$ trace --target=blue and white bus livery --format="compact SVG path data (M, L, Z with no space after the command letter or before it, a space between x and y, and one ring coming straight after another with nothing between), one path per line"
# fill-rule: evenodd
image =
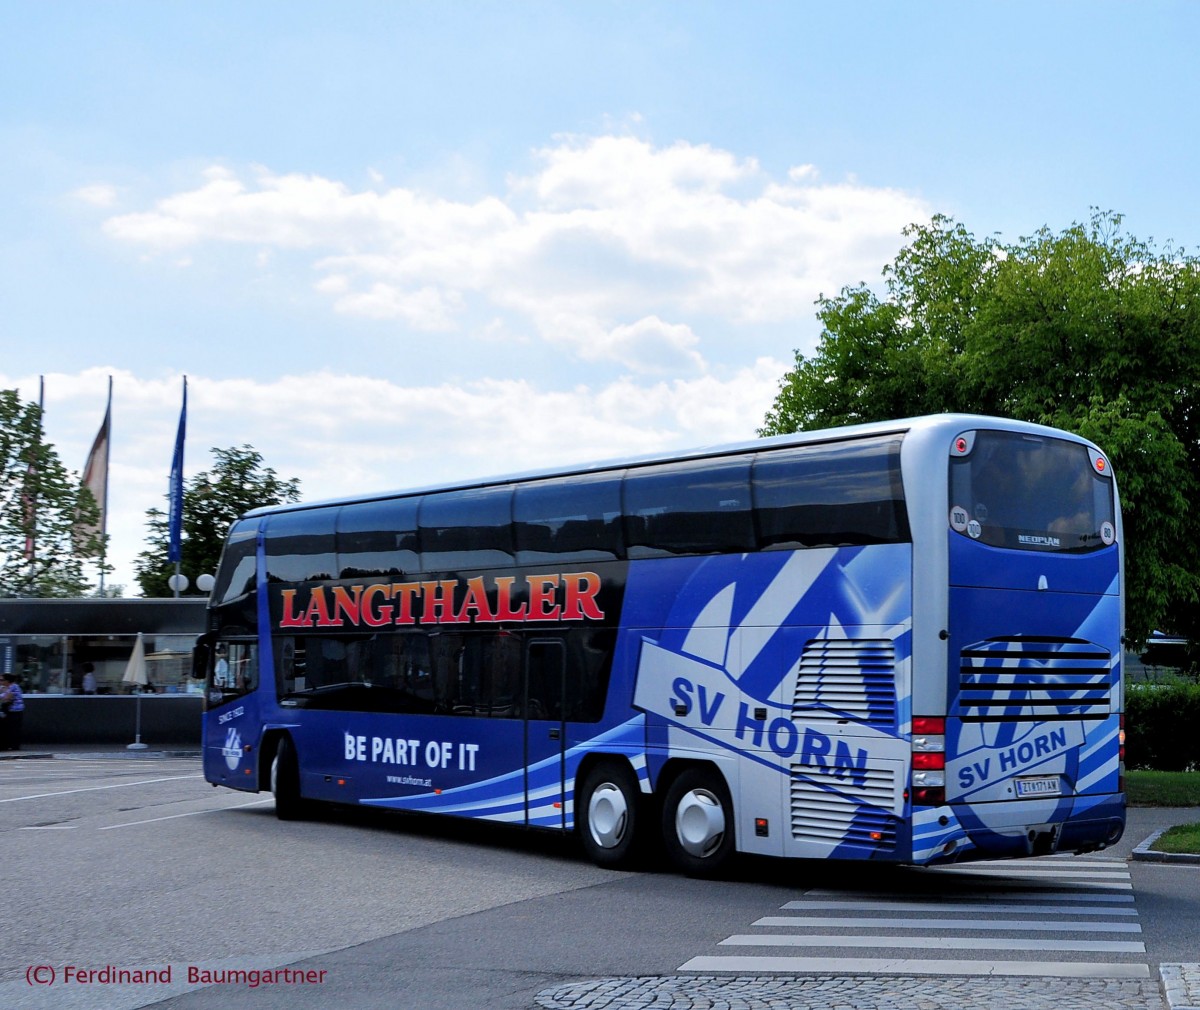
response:
M919 864L1104 848L1122 834L1121 536L1117 495L1110 463L1097 447L1067 432L995 418L944 415L766 439L725 447L250 513L230 530L197 659L206 676L205 775L214 784L274 792L279 816L294 818L319 801L455 815L578 833L586 853L603 866L629 866L648 837L659 834L676 865L695 876L716 873L735 852Z

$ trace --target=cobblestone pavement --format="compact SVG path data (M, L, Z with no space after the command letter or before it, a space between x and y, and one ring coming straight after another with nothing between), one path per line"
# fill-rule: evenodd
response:
M1155 979L1109 979L944 977L939 979L876 976L802 977L755 976L751 977L667 976L646 978L606 979L552 987L537 994L537 1006L545 1010L812 1010L996 1010L1142 1010L1182 1010L1183 1004L1165 1004L1159 984Z

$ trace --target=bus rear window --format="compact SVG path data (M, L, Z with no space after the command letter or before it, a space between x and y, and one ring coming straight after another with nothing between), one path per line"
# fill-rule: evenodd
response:
M1029 433L978 431L960 435L950 461L950 525L958 534L995 547L1055 552L1081 552L1099 549L1115 542L1114 497L1110 466L1097 467L1095 454L1082 444Z

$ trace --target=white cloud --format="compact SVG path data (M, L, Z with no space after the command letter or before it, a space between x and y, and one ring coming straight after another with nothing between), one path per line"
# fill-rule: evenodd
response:
M164 197L148 210L111 216L103 226L111 237L153 251L191 249L198 258L209 243L239 244L310 259L316 292L329 298L332 310L349 316L395 320L419 332L469 330L473 305L491 321L501 314L511 330L528 330L583 360L615 362L635 372L657 372L672 355L693 370L709 355L687 335L699 335L704 318L738 326L809 321L817 295L874 276L899 246L904 225L929 218L929 207L909 193L848 182L824 184L813 165L793 166L782 180L771 178L756 161L702 144L677 143L663 148L632 137L564 137L534 153L534 171L509 178L507 191L467 203L400 186L385 188L377 172L370 175L375 189L356 191L339 180L255 168L241 173L215 166L197 188ZM658 338L634 342L630 334L655 319Z
M107 184L95 184L82 187L74 191L71 196L83 203L100 208L110 208L116 204L118 195L117 187Z
M908 193L847 182L825 183L814 166L801 164L776 177L754 159L700 143L660 146L628 136L562 137L531 153L531 167L494 193L454 182L479 175L473 166L451 165L445 178L426 172L423 184L389 184L378 170L364 169L364 186L317 175L214 165L193 186L140 205L98 182L73 196L109 209L103 232L161 264L193 265L196 286L249 269L271 283L247 287L246 297L259 300L292 284L308 284L346 335L314 346L323 362L382 338L407 366L408 386L378 375L326 371L261 380L192 374L189 382L188 476L212 465L209 449L251 443L282 477L300 477L307 500L750 438L766 412L790 363L777 359L805 340L817 295L877 274L900 245L903 225L929 217L928 207ZM47 431L67 465L80 467L102 416L105 377L114 374L114 416L110 500L115 580L134 589L132 564L145 538L145 510L163 504L179 408L180 378L93 368L47 377ZM31 379L0 376L0 384L31 389ZM237 360L237 354L209 353L205 360ZM469 190L479 195L460 200L444 194Z
M392 489L750 438L772 401L787 363L764 357L721 378L712 374L647 383L627 377L608 385L546 390L527 381L487 379L467 383L404 387L382 378L330 372L284 376L270 382L189 375L185 474L189 477L212 466L211 449L251 443L282 478L300 477L304 499L313 500ZM80 470L103 416L107 376L113 376L113 426L109 493L112 583L126 585L128 595L137 595L132 563L143 547L146 509L164 506L183 385L180 375L149 377L97 366L77 373L46 374L46 435L67 467ZM27 400L36 397L37 377L0 374L0 388L19 388ZM647 331L663 334L656 321L645 322Z
M671 374L692 374L704 371L704 360L697 351L698 339L689 326L681 324L669 324L654 316L648 316L629 326L618 326L608 334L605 353L620 360L633 370Z

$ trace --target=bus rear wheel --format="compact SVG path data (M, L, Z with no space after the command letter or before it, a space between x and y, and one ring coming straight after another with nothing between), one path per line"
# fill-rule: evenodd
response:
M681 773L668 788L663 807L662 829L665 849L672 863L688 876L705 878L717 875L728 863L734 851L734 826L731 801L727 787L718 772L693 767Z
M301 820L306 814L306 805L300 794L299 762L295 747L290 737L285 736L279 741L271 767L271 790L275 800L275 810L277 818L284 821Z
M589 858L600 867L616 869L632 867L638 855L639 817L639 793L636 780L628 766L607 761L590 769L583 780L576 808L580 815L579 828L582 844Z

